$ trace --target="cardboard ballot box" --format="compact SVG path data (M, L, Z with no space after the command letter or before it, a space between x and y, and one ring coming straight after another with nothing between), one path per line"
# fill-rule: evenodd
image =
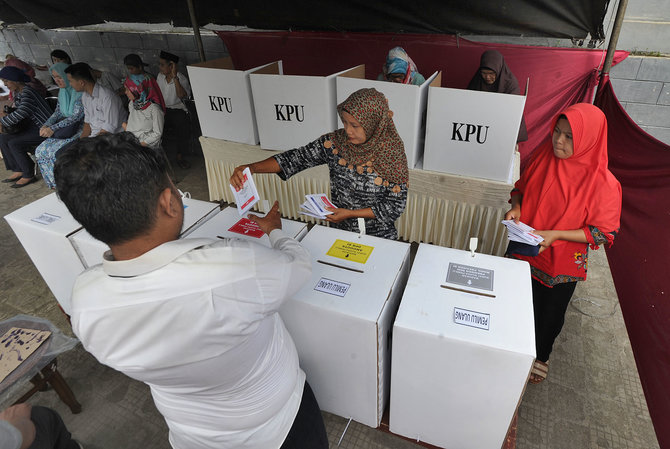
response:
M287 150L303 146L328 132L335 130L337 126L336 101L336 76L364 78L364 64L351 69L326 76L273 75L257 72L250 75L254 106L259 133L261 147L265 149Z
M211 218L220 212L220 206L214 203L188 198L182 198L184 209L184 222L180 238L188 236L196 229ZM110 249L106 244L92 237L84 228L69 236L69 240L86 268L102 263L103 259L103 253Z
M235 70L231 59L227 57L204 62L187 66L199 121L204 136L255 145L259 142L258 131L254 111L249 77L250 73L265 73L282 74L281 62L275 62L245 71Z
M525 386L535 355L534 325L530 269L526 262L429 245L420 243L393 328L393 338L390 415L390 430L394 433L442 447L463 449L474 448L488 449L501 447Z
M430 87L428 97L426 132L423 168L428 170L511 183L514 173L512 169L517 138L525 102L526 96L446 88Z
M379 424L388 399L390 358L389 336L393 321L409 270L409 244L358 234L321 226L314 226L301 243L312 255L313 272L310 281L292 298L283 305L280 313L297 347L301 365L322 409L376 428Z
M65 313L69 313L70 307L71 292L76 276L84 270L84 266L68 240L68 236L79 230L81 226L71 215L64 204L58 198L56 194L52 193L8 214L5 218Z
M228 207L194 231L188 236L191 238L240 238L254 241L269 247L271 246L269 238L256 224L248 219L240 216L236 207ZM299 241L307 234L307 224L303 222L281 219L282 229L286 235L294 238ZM253 214L262 216L263 214L252 212Z
M337 104L341 103L354 92L363 88L374 88L385 95L389 103L389 107L393 114L393 120L399 135L403 141L408 163L408 168L413 169L423 156L424 140L424 125L423 121L425 117L429 86L435 86L439 87L441 83L441 72L436 72L420 86L400 84L391 82L343 77L338 77L336 81L337 87ZM338 116L338 127L342 126Z

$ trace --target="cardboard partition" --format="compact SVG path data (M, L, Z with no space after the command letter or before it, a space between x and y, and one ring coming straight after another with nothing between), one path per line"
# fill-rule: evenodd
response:
M261 231L255 223L251 222L246 218L241 217L236 207L228 207L222 211L190 234L189 238L200 238L202 237L215 239L226 238L238 238L253 241L271 248L269 237ZM299 241L307 234L307 223L284 219L282 217L281 221L283 230L285 234ZM254 214L262 216L264 214L253 212Z
M441 86L441 72L436 72L420 86L400 84L392 82L341 77L337 77L337 104L343 102L354 92L363 88L374 88L385 95L388 100L390 109L393 113L393 118L397 131L404 143L408 164L408 168L412 169L416 167L418 161L423 157L425 118L429 86ZM338 127L343 126L338 115Z
M461 251L421 243L417 252L393 329L390 423L391 432L441 447L465 449L487 449L502 447L509 426L524 390L535 355L535 343L530 266L523 261Z
M301 367L305 372L321 409L375 427L379 425L388 399L390 370L390 331L409 271L409 244L316 225L300 243L311 253L313 270L311 280L281 307L280 314L297 347Z
M261 148L283 151L303 146L324 134L337 128L337 113L336 80L337 76L363 78L365 69L364 64L350 69L327 76L272 75L254 72L250 77Z
M526 97L521 95L495 93L446 88L430 87L428 97L426 135L423 168L428 170L511 183L515 146Z
M255 145L259 143L258 130L256 122L249 78L250 73L262 73L283 74L281 61L275 62L245 71L235 70L231 59L227 57L187 66L201 129L204 136Z
M221 211L220 206L214 203L188 198L182 198L184 209L184 221L180 238L188 236L201 225L209 220ZM69 240L86 268L102 263L104 252L108 251L109 247L104 243L91 236L84 228L69 236Z
M81 229L81 225L71 216L64 203L59 200L56 194L52 193L29 204L5 216L6 220L16 235L63 310L69 314L71 302L71 293L75 278L85 268L68 239L70 235Z

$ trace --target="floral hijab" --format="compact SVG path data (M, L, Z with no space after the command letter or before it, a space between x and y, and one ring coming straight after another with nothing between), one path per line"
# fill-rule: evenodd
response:
M398 184L408 184L408 166L403 142L398 134L390 113L388 102L385 96L373 88L359 90L350 95L344 102L337 106L337 110L340 115L345 111L352 115L361 125L365 131L367 139L363 144L350 144L345 129L339 129L329 135L330 140L326 142L326 147L333 146L332 152L340 156L339 165L345 165L352 170L356 170L359 174L376 172L378 176L374 180L375 184L387 186L391 183L396 184L393 191L400 191Z
M56 72L62 78L65 83L65 87L59 89L58 96L58 108L63 116L68 117L73 114L75 105L81 99L82 93L75 90L70 84L65 70L70 65L62 62L54 64L49 68L50 72Z
M143 110L150 106L151 103L158 104L165 113L166 108L162 94L154 77L147 73L142 73L135 75L129 75L124 82L124 87L128 88L135 98L132 102L134 110Z
M386 78L391 74L404 74L405 76L402 82L404 84L412 84L415 76L419 72L413 60L409 56L403 48L398 46L390 50L387 56L386 61L382 69L384 77Z

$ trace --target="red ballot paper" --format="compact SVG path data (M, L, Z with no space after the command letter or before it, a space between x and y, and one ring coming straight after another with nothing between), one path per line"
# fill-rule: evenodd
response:
M242 218L230 228L229 227L228 231L256 238L261 238L264 234L259 225L252 221L246 218Z

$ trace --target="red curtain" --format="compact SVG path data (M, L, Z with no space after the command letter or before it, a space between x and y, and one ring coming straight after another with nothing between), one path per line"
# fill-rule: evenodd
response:
M670 252L670 238L667 233L670 228L670 146L655 139L638 127L620 105L608 80L604 80L604 84L598 93L595 104L603 110L608 120L608 148L610 169L620 182L623 190L623 207L620 232L611 248L607 249L607 255L649 410L661 448L670 448L670 349L670 277L668 272Z
M481 43L465 40L456 36L432 34L340 33L332 32L234 32L217 32L224 41L236 68L245 70L276 60L283 60L284 73L298 75L328 75L361 64L366 64L366 78L374 80L381 71L388 49L402 45L416 63L419 70L426 78L436 71L442 71L442 86L464 89L478 68L481 53L487 49L496 49L503 54L508 65L518 79L523 93L528 77L530 85L524 114L530 139L519 146L523 160L547 137L549 132L547 125L557 112L574 103L584 101L591 102L599 68L604 60L604 50L572 49ZM617 51L613 62L618 63L627 56L627 52Z

